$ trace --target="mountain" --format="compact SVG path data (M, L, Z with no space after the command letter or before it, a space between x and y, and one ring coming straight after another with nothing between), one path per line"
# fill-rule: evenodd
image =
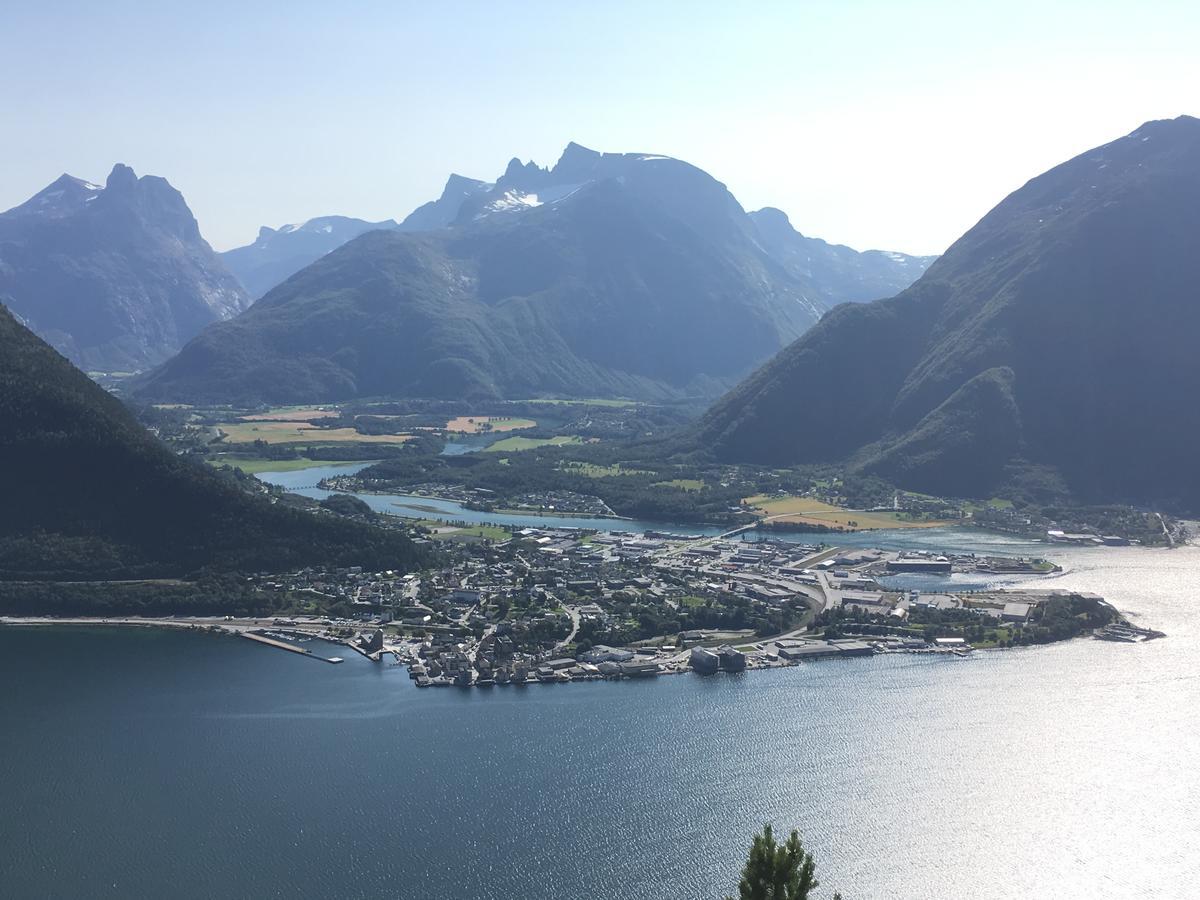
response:
M495 185L453 174L449 178L440 197L436 200L427 202L412 212L401 222L400 229L407 231L422 231L448 227L456 221L465 202L473 196L492 190Z
M318 516L276 505L249 494L201 464L177 458L140 426L122 405L0 307L0 464L9 475L0 509L0 580L52 578L58 580L172 577L203 571L283 571L311 565L363 565L375 568L411 568L419 554L404 536L328 515Z
M440 199L419 209L396 230L365 233L280 285L234 321L213 325L140 383L141 396L212 401L306 402L388 394L435 397L621 396L655 398L689 395L715 396L815 322L834 299L764 250L759 229L724 185L694 166L662 155L599 153L571 143L552 169L513 159L501 177L491 184L452 177Z
M229 318L248 306L249 298L205 242L181 194L161 177L137 177L131 168L117 164L103 188L65 174L23 204L0 214L0 300L26 324L78 365L97 370L140 370L163 361L209 323Z
M439 199L421 205L400 223L391 219L375 222L341 216L325 216L312 219L300 225L284 225L277 229L262 226L254 243L221 253L221 258L253 298L258 298L317 260L367 231L382 230L423 231L447 227L455 221L464 202L475 193L491 189L493 185L452 173Z
M300 225L284 225L277 229L263 226L253 244L220 253L221 259L242 285L250 297L257 298L316 260L366 231L397 228L395 220L372 222L340 216L326 216L312 219Z
M1132 134L1058 165L1008 196L934 263L917 283L890 300L841 306L715 405L698 425L697 439L720 458L777 465L840 460L914 490L985 497L1016 479L1059 477L1079 499L1169 503L1192 510L1200 508L1200 481L1194 453L1200 437L1200 252L1200 119L1183 117L1147 123Z
M913 283L937 257L933 256L912 256L897 252L872 250L860 252L842 245L834 245L818 238L807 237L794 229L785 213L778 209L767 207L748 214L757 228L762 245L770 255L796 277L813 285L822 297L835 298L839 301L862 302L889 297Z

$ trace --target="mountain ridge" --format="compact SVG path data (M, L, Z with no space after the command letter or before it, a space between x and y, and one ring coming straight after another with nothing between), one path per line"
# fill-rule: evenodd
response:
M154 176L137 177L130 167L117 163L102 187L65 174L21 204L0 214L0 299L22 320L80 365L101 370L138 370L160 363L209 323L231 317L248 305L249 299L206 242L182 195L164 179Z
M411 216L397 229L361 234L267 294L236 322L208 330L136 386L143 397L299 402L395 393L436 397L627 396L649 399L715 395L817 320L830 305L824 295L764 249L757 227L723 183L688 163L654 154L603 154L571 143L552 168L512 159L501 178L489 183L452 176L439 199L418 209L419 221L437 227L410 232Z
M13 474L0 510L0 580L172 578L207 572L281 571L322 564L395 568L413 565L419 556L408 538L333 517L284 508L247 493L204 465L176 457L138 424L126 408L25 327L0 304L0 418L0 462Z
M847 461L853 469L906 480L900 486L937 493L950 485L973 496L987 496L1030 465L1058 470L1077 497L1200 503L1200 482L1181 445L1200 435L1200 419L1185 398L1200 387L1200 364L1190 346L1200 331L1200 306L1195 302L1200 266L1193 235L1200 233L1200 121L1187 116L1145 124L1125 137L1086 152L1032 179L1000 202L907 289L889 300L838 308L715 405L700 422L694 436L722 459L776 464ZM1015 403L1001 463L993 452L997 435L972 426L973 403L983 397L998 410L1006 409L1003 382ZM930 442L961 449L965 439L979 456L973 464L951 454L929 457ZM927 459L919 467L905 463L903 450L921 448ZM989 371L1010 373L992 375L945 408L959 391ZM809 416L803 421L794 413L801 395Z

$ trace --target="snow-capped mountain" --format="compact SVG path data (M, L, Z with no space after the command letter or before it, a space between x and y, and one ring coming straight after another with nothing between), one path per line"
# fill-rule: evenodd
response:
M131 168L117 164L103 187L67 174L60 177L24 203L0 215L0 300L24 323L81 367L102 370L139 370L163 361L206 325L235 315L249 305L248 297L201 236L197 224L181 194L161 177L137 177Z
M301 224L288 224L275 229L263 226L253 244L223 252L221 256L226 265L237 277L252 298L257 298L321 257L367 231L378 229L393 229L398 227L394 220L371 222L343 216L325 216L311 219Z

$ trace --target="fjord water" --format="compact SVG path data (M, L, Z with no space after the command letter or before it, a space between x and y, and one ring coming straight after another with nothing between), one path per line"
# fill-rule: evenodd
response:
M687 675L640 682L419 691L400 668L374 665L353 654L335 667L228 637L132 629L0 628L1 738L0 895L8 897L198 897L611 898L719 897L732 888L748 836L765 821L800 828L819 859L823 897L838 889L848 898L1187 898L1200 883L1200 677L1197 673L1199 547L1176 550L1061 550L1052 554L1068 571L1047 583L1103 593L1138 622L1165 630L1170 637L1135 647L1085 639L1048 647L978 654L967 660L897 655L714 678Z

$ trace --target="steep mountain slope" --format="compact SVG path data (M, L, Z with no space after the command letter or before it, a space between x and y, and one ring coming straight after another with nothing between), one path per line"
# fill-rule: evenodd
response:
M455 222L463 206L471 197L491 190L495 185L453 174L449 178L440 197L436 200L427 202L408 215L400 225L401 230L410 231L419 231L432 230L449 226Z
M0 466L9 474L0 511L0 580L49 578L65 580L179 576L200 571L277 571L321 564L411 568L419 556L405 537L329 516L319 516L280 507L248 494L201 465L176 458L135 422L125 408L0 307Z
M1092 150L1039 176L1008 197L948 250L915 285L889 301L840 307L713 407L700 424L697 437L721 458L778 464L847 460L858 470L877 472L915 490L985 495L1030 463L1055 469L1081 498L1172 502L1190 509L1200 508L1200 479L1194 453L1200 434L1200 352L1200 119L1185 118L1147 123L1129 136Z
M221 253L221 259L243 286L250 297L257 298L316 260L366 231L397 228L395 220L372 222L340 216L326 216L312 219L300 225L285 225L277 229L262 227L254 243Z
M550 170L514 159L493 184L452 176L440 198L410 214L396 232L367 234L329 255L270 293L236 321L209 329L140 385L144 396L218 400L311 401L379 394L458 396L616 395L653 398L682 395L714 396L816 321L839 296L768 253L759 229L725 187L709 175L679 160L646 154L602 154L571 143Z
M30 327L83 368L106 370L141 370L166 359L206 325L233 316L248 305L249 298L200 235L198 227L182 196L161 177L137 177L131 168L117 164L102 188L65 174L24 204L0 214L0 300Z
M839 302L863 302L892 296L914 282L937 257L933 256L913 256L892 251L871 250L860 252L842 245L834 245L818 238L806 237L793 228L786 214L775 208L768 207L748 214L757 228L762 244L769 254L798 278L812 284L821 296Z

